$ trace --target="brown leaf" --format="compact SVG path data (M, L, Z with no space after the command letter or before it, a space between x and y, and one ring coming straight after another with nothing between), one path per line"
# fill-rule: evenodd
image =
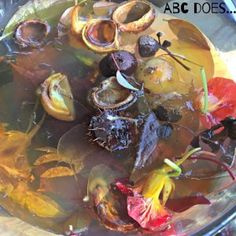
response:
M56 167L49 169L42 174L41 177L42 178L54 178L58 177L71 176L75 175L75 172L71 169L67 167L57 166L59 167Z
M59 161L57 162L61 161L61 157L58 154L54 153L48 153L50 154L46 154L41 156L35 161L34 165L37 166L48 163L56 161Z
M210 50L209 44L207 40L203 34L197 27L190 23L184 20L176 19L170 19L172 20L168 20L168 23L170 28L176 35L179 39L184 41L186 42L193 43L198 46L204 49L209 50Z

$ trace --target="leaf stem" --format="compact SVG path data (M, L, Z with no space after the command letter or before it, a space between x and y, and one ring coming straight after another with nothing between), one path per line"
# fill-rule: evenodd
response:
M191 157L191 160L204 160L212 162L224 168L226 172L227 171L228 172L231 178L232 178L235 182L236 178L234 174L228 166L224 164L224 163L212 158L208 157Z
M31 112L29 123L27 128L26 133L29 133L33 125L36 114L36 112L39 106L39 100L40 100L38 96L36 99L35 105L34 105L32 113Z
M208 111L208 89L207 80L206 73L204 67L203 67L200 69L202 82L203 83L204 97L204 104L203 111L202 111L205 115Z
M176 57L175 58L174 54L171 53L173 52L171 52L166 48L162 48L166 53L178 63L185 69L188 71L191 71L191 69L182 62Z
M182 172L181 168L177 165L175 164L177 163L170 161L172 160L166 159L164 159L164 163L168 165L170 167L176 172L170 175L172 177L176 177L180 176L180 175Z
M117 67L117 70L121 72L120 68L115 58L113 53L111 53L111 55L116 67Z
M182 158L179 160L174 163L179 166L180 165L186 160L190 157L197 152L201 151L202 150L199 146L198 148L195 148L191 150L184 154Z

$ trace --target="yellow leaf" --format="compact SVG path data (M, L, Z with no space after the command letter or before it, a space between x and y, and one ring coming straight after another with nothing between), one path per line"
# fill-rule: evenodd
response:
M59 161L58 162L62 160L60 156L58 154L54 153L48 153L50 154L46 154L41 156L35 161L34 165L36 166L44 164L55 161Z
M170 196L170 194L174 191L175 187L175 185L173 181L171 180L173 179L167 178L162 191L162 205L165 205Z
M16 168L14 168L13 164L12 167L4 164L5 163L1 164L0 163L0 167L6 171L12 178L28 178L30 174L29 172L30 171L26 169L28 168L23 169L22 171Z
M8 131L10 132L5 132L0 138L1 139L0 148L0 158L13 158L15 161L20 155L24 154L24 153L26 149L30 144L31 141L27 134L17 131Z
M20 182L16 188L11 192L10 192L8 196L15 202L24 208L28 209L30 212L40 217L47 217L45 218L58 217L63 216L65 213L57 203L53 200L47 196L36 192L30 191L26 183L22 182Z
M169 178L167 173L164 171L160 170L155 170L150 173L147 178L144 184L143 188L142 193L145 198L159 198L159 196L161 193L163 189L167 179Z
M26 192L28 191L28 187L26 183L24 182L19 182L19 183L15 189L11 192L10 192L8 196L15 202L23 207L25 206Z
M57 203L50 198L45 195L38 193L30 191L28 191L27 193L26 191L25 204L26 208L31 212L36 215L40 217L51 218L56 217L60 217L64 215L65 215L65 213Z
M14 187L13 185L9 184L2 184L1 182L0 187L0 192L5 194L8 195L9 193L13 191Z
M58 167L51 168L44 172L41 176L41 178L53 178L57 177L72 176L75 174L73 170L67 167L58 166Z

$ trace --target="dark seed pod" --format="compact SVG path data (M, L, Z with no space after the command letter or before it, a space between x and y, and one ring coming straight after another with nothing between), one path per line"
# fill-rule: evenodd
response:
M147 57L154 56L156 52L157 52L160 47L160 44L152 37L148 35L144 35L140 37L138 41L138 45L139 53L141 57Z
M161 32L159 32L156 34L158 38L161 38L163 35L163 33Z
M156 115L158 120L163 121L174 122L178 122L182 117L181 115L177 110L173 109L168 111L167 109L162 106L158 106L156 110L154 112Z
M171 46L171 42L167 40L165 40L162 45L163 48L167 48Z
M221 122L223 126L227 129L228 133L228 137L232 139L236 139L236 119L233 117L227 117L226 119Z
M154 112L156 115L158 120L163 121L168 121L168 113L167 109L166 109L162 106L158 106L156 110Z
M110 53L101 60L99 66L101 72L104 76L108 77L115 76L118 70L126 75L132 75L135 71L137 67L137 61L135 57L132 53L129 52L124 50L119 50L121 51L118 51Z
M179 112L178 110L174 109L169 111L169 116L168 121L171 122L178 122L182 117L182 116Z
M108 110L104 112L97 116L92 117L91 121L89 126L90 134L96 143L100 146L112 152L114 151L123 150L129 147L130 144L132 143L135 136L135 128L134 123L133 123L127 119L118 116L118 114Z

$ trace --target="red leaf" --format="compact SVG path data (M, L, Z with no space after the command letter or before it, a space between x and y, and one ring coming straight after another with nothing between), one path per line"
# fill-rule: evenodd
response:
M236 117L236 83L232 80L224 78L216 77L217 78L213 78L208 81L208 89L209 109L209 113L206 115L202 115L201 118L202 123L205 127L209 128L214 125L219 124L221 120L225 119L226 117L231 116ZM203 95L203 91L200 96L199 98L198 96L198 103L203 100L202 99Z
M140 194L135 196L128 196L127 201L127 208L129 216L135 220L142 228L147 229L153 231L160 230L160 227L167 223L171 216L162 206L152 199L147 199L143 198Z
M193 196L185 197L177 199L169 199L166 204L166 207L171 210L175 212L182 212L196 205L207 205L211 204L209 200L202 195L198 196Z
M115 185L115 186L122 194L127 195L133 195L133 191L131 187L128 187L129 181L128 179L119 179L121 180L116 180Z

